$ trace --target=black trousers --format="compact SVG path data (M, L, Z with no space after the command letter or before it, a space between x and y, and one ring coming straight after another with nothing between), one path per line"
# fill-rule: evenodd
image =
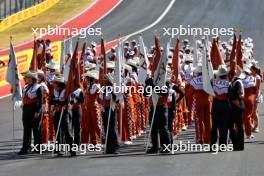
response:
M230 112L231 108L229 103L228 100L220 100L214 99L212 105L212 121L211 140L211 145L216 143L218 138L218 130L219 132L219 145L223 144L227 144L228 130L228 119L230 115Z
M168 127L170 138L170 144L173 144L173 123L175 119L176 115L176 111L173 109L169 108L168 111Z
M71 130L71 126L72 126L69 113L68 110L64 110L63 113L61 120L60 128L58 129L58 125L59 123L61 112L59 111L55 112L54 118L54 122L56 134L58 130L59 130L58 134L57 141L58 144L62 144L63 137L65 137L65 142L70 145L70 149L72 148L73 140L73 138ZM57 152L59 152L58 150Z
M107 144L106 153L111 153L115 152L118 148L119 147L117 137L117 126L116 111L111 110L110 117L108 133ZM108 119L110 107L106 107L105 110L106 111L102 113L103 123L105 134L106 136L107 131Z
M241 108L231 103L231 112L229 118L229 125L228 125L230 132L230 137L232 141L234 149L235 150L244 150L244 136L243 119L243 108Z
M165 144L166 145L170 144L171 140L170 139L170 134L168 128L168 108L163 106L157 106L156 108L156 112L155 112L152 126L151 133L152 147L154 150L158 150L159 148L158 139L158 135L160 136L160 140L161 148L163 148ZM152 115L150 118L150 124L152 120Z
M72 125L74 133L74 144L80 145L80 136L81 134L80 129L80 125L82 116L82 112L81 108L74 108L76 109L72 109Z
M23 128L23 145L21 150L23 151L27 151L30 150L31 146L31 138L32 132L33 130L34 144L34 145L41 144L42 142L42 136L41 129L39 125L40 123L41 117L35 118L34 117L36 111L36 107L31 105L25 105L23 108L22 118Z

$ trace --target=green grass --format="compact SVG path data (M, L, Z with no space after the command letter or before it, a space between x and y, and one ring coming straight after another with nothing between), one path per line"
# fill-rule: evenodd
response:
M9 37L11 34L13 38L13 42L15 45L24 42L28 41L33 39L34 36L32 35L33 31L32 28L45 28L49 25L53 27L57 25L59 25L81 12L90 5L93 1L94 0L60 0L59 2L52 7L46 11L38 15L26 20L19 23L9 28L2 32L0 32L0 49L4 49L8 47L9 47Z

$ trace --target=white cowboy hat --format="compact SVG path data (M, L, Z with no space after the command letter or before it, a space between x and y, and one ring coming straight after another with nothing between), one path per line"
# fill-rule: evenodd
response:
M136 40L132 40L131 44L132 43L137 43Z
M46 68L58 70L60 68L59 64L57 64L54 62L50 61L47 65L46 63Z
M107 61L106 63L106 67L109 69L114 69L115 67L115 62L113 61Z
M33 71L29 71L31 70L27 71L24 75L24 77L32 78L37 79L38 77L38 76L37 72Z
M37 73L39 75L43 75L44 76L45 75L43 71L44 70L39 70L38 68Z
M189 43L189 40L188 39L184 39L183 42Z
M147 57L149 58L153 58L153 54L149 54L148 52Z
M136 67L138 66L138 62L134 59L129 59L127 62L128 65Z
M85 77L89 77L97 80L99 79L99 71L97 70L91 70L89 71L88 71L81 76Z
M65 79L63 75L56 75L52 81L52 82L61 83L65 83Z
M229 70L225 64L221 64L220 66L219 64L218 70L217 70L213 73L217 76L222 76L226 75L230 72L230 68Z
M185 55L184 60L186 62L193 62L193 57L189 55Z
M89 62L85 62L84 64L84 68L89 70L90 69L96 68L96 64Z

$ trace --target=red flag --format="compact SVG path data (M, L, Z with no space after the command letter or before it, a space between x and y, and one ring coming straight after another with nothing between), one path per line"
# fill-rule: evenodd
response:
M104 75L107 73L106 60L106 55L104 41L103 37L101 37L101 55L100 62L101 64L99 72L99 82L102 83L104 79Z
M81 66L80 61L79 57L78 59L78 54L77 52L77 57L75 61L75 69L76 71L74 73L74 90L78 89L76 88L80 88L82 87L81 82L81 72L80 67L81 69L80 64Z
M32 60L31 61L29 70L33 71L37 71L38 67L37 58L37 49L38 49L37 45L37 41L35 40L34 39L34 44L33 53Z
M78 79L78 77L75 77L75 73L78 72L78 67L80 67L76 65L79 65L78 64L78 47L79 41L77 41L74 52L72 56L70 67L69 75L65 91L65 98L67 98L71 92L72 92L76 89L77 85L75 84L79 81L74 79ZM77 68L77 72L76 70L76 66L77 66Z
M243 64L242 57L243 57L242 52L242 36L240 33L239 38L239 39L237 43L236 50L236 55L237 65L238 65L242 68L243 68Z
M230 79L231 79L235 76L236 70L237 61L236 60L236 41L237 43L236 39L236 35L234 33L233 43L231 52L230 57Z
M176 84L178 79L179 71L179 60L180 62L179 58L180 60L179 55L179 38L177 38L176 43L174 50L172 64L172 74L173 76L171 77L171 81Z
M45 53L46 49L46 46L44 42L43 43L43 49L41 55L41 66L42 70L46 76L46 70L47 72L46 67L46 51Z
M224 63L220 50L218 45L218 41L214 39L213 39L211 51L211 53L210 53L212 65L214 70L217 70L219 66L219 65L224 64Z
M158 37L156 35L155 37L155 54L153 58L153 63L151 65L151 70L154 75L154 73L160 61L161 57L160 41Z
M103 61L104 62L103 65L104 74L106 74L107 70L106 63L106 54L105 49L104 40L105 39L101 38L101 53Z
M80 74L81 76L84 72L84 60L86 45L86 41L83 45L81 54L79 62L80 64Z

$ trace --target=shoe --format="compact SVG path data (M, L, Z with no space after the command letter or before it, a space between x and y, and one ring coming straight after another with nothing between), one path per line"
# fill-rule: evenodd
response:
M76 156L76 152L75 151L71 151L70 154L71 158L72 157Z
M61 152L56 152L57 156L63 156L63 153Z
M20 150L18 153L18 155L27 155L28 153L28 151L24 150Z
M250 134L252 135L246 136L246 139L250 139L254 138L254 135Z
M187 129L188 128L184 125L182 128L182 131L186 131Z
M259 133L259 131L260 131L258 127L254 129L253 132L255 133Z
M159 153L158 152L158 150L153 148L149 148L151 149L148 149L146 153L149 154Z
M250 136L246 136L246 139L250 139Z
M129 145L134 144L130 141L125 141L124 143L125 145Z
M136 135L134 135L129 138L133 139L136 139Z
M116 155L120 153L117 151L107 151L103 154L115 154Z
M159 153L160 152L162 154L170 153L170 150L164 149L160 149Z

